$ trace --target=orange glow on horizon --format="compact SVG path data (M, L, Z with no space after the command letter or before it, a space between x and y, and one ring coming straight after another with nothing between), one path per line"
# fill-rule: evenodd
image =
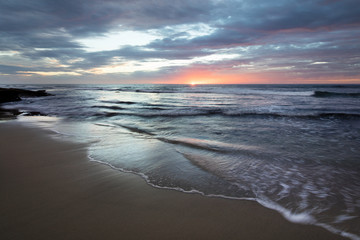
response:
M160 81L152 82L158 84L185 84L193 86L205 84L360 84L360 78L351 78L344 76L345 77L323 78L316 78L312 79L308 78L301 78L300 76L296 76L290 73L278 72L266 72L258 73L260 72L246 73L230 73L218 72L200 69L187 69L187 70L180 72L169 78Z
M197 85L210 84L240 84L263 83L270 83L259 74L238 74L222 73L214 72L207 70L191 69L187 70L179 73L163 81L159 81L155 83L178 84L187 84L193 86Z

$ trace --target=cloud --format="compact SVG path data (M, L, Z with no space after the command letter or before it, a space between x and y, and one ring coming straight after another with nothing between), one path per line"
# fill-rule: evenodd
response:
M148 46L157 49L179 49L177 50L192 49L194 50L199 49L218 49L235 47L240 46L244 46L251 45L255 44L258 39L265 35L261 33L254 33L242 32L234 30L228 29L218 29L213 33L206 36L202 36L191 39L176 39L166 38L159 40L155 41Z
M6 65L0 65L0 73L3 74L15 74L20 71L26 71L30 69L28 68L20 67L16 66Z
M90 35L94 33L103 33L114 27L121 25L125 28L132 29L144 29L162 27L165 25L173 25L198 21L201 19L207 21L207 9L213 6L212 1L195 1L185 0L181 1L153 0L136 0L132 1L124 0L90 0L84 1L64 0L60 1L44 0L40 0L31 2L23 0L16 0L12 1L2 1L1 6L1 18L0 30L13 32L46 30L59 28L63 28L73 35Z
M330 27L334 28L349 25L360 25L360 18L358 5L358 1L354 0L331 1L321 0L305 0L301 1L295 0L283 0L271 1L255 0L253 1L245 1L240 10L239 14L231 15L231 19L223 25L223 26L240 30L245 29L249 29L261 31L272 31L298 29L306 29L315 30L319 28Z
M312 77L342 75L357 76L359 67L360 11L357 0L230 0L225 1L215 0L199 1L187 0L177 1L159 0L86 0L65 0L61 1L43 0L32 1L20 0L0 1L0 74L36 74L48 72L48 77L66 73L87 77L100 69L105 70L102 74L114 77L118 68L120 74L127 71L128 79L145 78L143 74L151 74L146 70L150 66L156 66L150 76L157 77L186 69L198 68L235 74L260 72L269 72L297 76ZM98 47L89 52L89 42L95 46L109 45L111 41L112 46ZM148 39L134 39L143 36ZM316 62L323 62L323 64L312 64Z

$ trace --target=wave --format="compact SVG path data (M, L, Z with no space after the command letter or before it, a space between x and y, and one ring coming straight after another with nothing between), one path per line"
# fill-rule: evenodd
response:
M102 108L114 110L123 110L124 108L116 106L110 106L100 105L96 105L91 107L92 108Z
M360 97L360 93L342 93L338 92L322 91L314 91L313 95L311 96L316 97L324 97L322 98L331 97Z
M151 136L153 136L156 135L151 132L137 127L133 127L119 124L117 125L128 130L132 132L143 134Z
M198 88L193 88L185 86L181 88L175 88L171 89L165 88L158 88L154 89L150 88L136 89L117 89L117 92L143 93L169 94L170 93L179 93L202 94L213 94L230 95L228 94L244 96L251 95L275 95L298 96L311 96L312 92L303 90L304 91L288 91L280 90L258 89L251 89L239 87L233 89L219 86L215 87L206 87L202 89Z
M120 124L115 124L132 132L141 134L149 136L155 136L156 139L163 142L172 144L176 145L180 145L197 149L212 151L217 152L240 152L250 154L256 151L260 151L260 148L255 146L226 143L212 140L199 139L193 138L175 138L157 137L156 134L150 131L137 127Z
M125 104L129 105L136 104L136 102L128 101L100 101L104 103L117 104Z
M158 137L157 139L164 142L177 145L180 145L193 148L198 149L216 152L241 152L245 154L251 154L255 152L260 150L260 148L255 146L244 145L227 143L211 140L200 139L190 138L172 138Z
M167 108L155 107L146 107L142 109L155 110L160 110L158 111L169 110Z
M160 136L148 130L143 129L138 127L124 125L122 124L115 124L132 132L144 135L151 136L160 141L176 145L179 145L196 149L225 153L236 152L240 152L244 154L252 155L256 152L265 152L260 147L248 145L236 144L227 143L213 140L209 140L193 138L171 138ZM113 127L113 125L106 124L105 126L109 126ZM265 154L270 155L269 151Z
M245 112L243 113L225 113L223 114L227 116L240 117L254 117L275 118L284 118L305 119L327 119L329 118L334 119L332 118L339 119L356 119L360 118L360 114L352 113L341 113L335 112L311 114L293 114L273 113L269 113L263 112L265 113L257 112L259 113L253 112Z
M203 89L202 90L198 89L186 88L186 86L182 88L174 88L170 89L165 87L166 88L158 88L154 89L152 88L134 89L130 89L122 88L116 90L119 92L126 92L145 93L154 93L158 94L169 93L216 93L216 92Z
M117 112L111 112L95 113L94 116L103 116L107 117L120 116L133 116L145 118L167 117L171 118L178 117L185 117L208 116L217 115L226 117L253 118L271 118L269 119L278 118L306 119L315 119L313 120L322 119L360 119L360 114L354 113L330 112L325 113L303 114L290 113L288 114L284 113L268 112L240 112L218 109L211 109L207 110L197 109L175 109L177 110L161 108L153 107L155 108L143 108L141 109L152 110L154 111L134 112L129 111ZM98 107L111 109L114 110L130 110L118 107L98 106Z
M100 113L96 113L92 115L92 116L100 118L103 117L112 117L119 116L120 114L116 112L104 112Z
M124 105L133 105L135 104L143 106L149 107L149 109L160 110L166 109L160 107L166 107L170 108L175 106L167 104L152 104L144 102L140 102L126 101L100 101L103 103L113 104Z
M360 114L343 113L321 113L317 115L315 115L315 117L324 118L330 118L347 119L356 119L360 118Z

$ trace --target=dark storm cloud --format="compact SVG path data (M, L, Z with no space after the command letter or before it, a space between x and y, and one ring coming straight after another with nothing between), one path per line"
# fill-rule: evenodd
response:
M190 40L185 38L175 39L167 38L154 42L151 46L156 48L165 49L178 48L182 49L187 48L220 48L237 46L258 44L256 41L266 36L275 34L282 31L288 31L288 35L298 32L313 31L313 32L326 30L356 27L360 27L360 11L358 6L359 2L355 0L331 1L323 1L306 0L302 1L286 0L271 1L256 0L252 1L242 1L235 5L235 1L229 1L228 4L224 4L222 11L214 11L224 20L213 24L219 28L210 35L198 37ZM281 41L286 40L286 36Z
M73 0L65 0L59 1L47 0L25 1L27 0L0 1L0 31L12 32L45 30L63 28L76 35L85 35L105 32L118 25L123 25L123 27L133 29L137 28L144 29L161 27L165 25L179 24L197 21L201 19L207 21L207 8L212 6L211 2L201 1L191 1L187 0L183 1L151 0L135 0L131 1L125 0L89 0L85 1Z
M255 49L249 54L243 55L243 57L229 61L225 61L220 64L216 64L223 70L242 71L274 72L273 71L286 73L286 72L294 76L307 78L325 76L329 76L330 72L332 77L351 76L359 76L360 58L360 54L356 53L360 47L360 43L354 43L340 48L334 47L333 43L325 43L322 45L316 47L300 48L293 44L267 45L260 46Z
M300 1L294 0L285 0L269 1L255 0L253 1L249 1L241 8L241 14L234 15L226 26L232 28L241 29L245 28L264 31L285 30L296 29L300 28L307 29L315 29L325 27L341 27L345 25L360 25L360 17L359 2L356 0L329 1L325 0L304 0Z
M58 1L46 0L27 1L23 0L14 0L10 1L1 1L0 6L0 29L1 33L23 32L37 33L41 32L65 30L74 36L83 35L96 35L107 32L112 28L121 25L125 29L140 29L159 28L179 24L203 22L218 26L219 30L209 37L221 44L228 44L253 40L255 31L244 31L247 29L266 31L306 28L313 29L321 27L352 25L360 23L360 13L357 0L330 1L326 0L304 0L300 1L290 0L264 1L266 0L238 1L231 0L222 2L204 1L148 1L90 0L85 1L67 0ZM245 32L241 33L236 34L236 30ZM202 41L212 41L206 39Z
M242 32L230 29L219 29L210 35L198 37L191 39L186 39L182 38L178 39L165 38L160 40L155 41L148 46L157 49L198 49L225 48L241 46L253 45L260 38L265 35L259 32L254 32L250 33L247 31Z
M14 33L10 34L5 32L0 33L0 50L24 50L36 48L70 48L72 49L77 48L81 48L81 45L77 43L72 41L70 37L63 36L59 36L58 34L50 32L46 32L38 33L39 32L29 33L26 32L22 33Z
M4 65L0 65L0 73L7 74L15 74L20 71L27 71L31 69L27 68L14 66Z

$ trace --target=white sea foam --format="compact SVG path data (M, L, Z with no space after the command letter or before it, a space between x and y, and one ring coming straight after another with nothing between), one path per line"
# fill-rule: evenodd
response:
M139 176L145 180L149 185L155 188L162 189L179 191L184 193L191 194L199 194L203 196L221 198L235 200L241 200L256 201L261 205L267 208L274 210L278 212L285 218L291 222L302 224L307 224L319 226L326 229L332 233L341 235L341 236L349 238L353 240L360 240L360 236L344 231L338 229L326 224L320 223L308 212L294 213L278 204L268 199L239 197L232 197L224 195L214 194L206 194L201 191L195 189L189 190L185 190L179 187L172 187L160 186L150 182L148 176L142 173L136 172L113 166L112 164L94 159L89 155L88 157L90 161L95 162L106 165L114 169L122 172L134 174ZM339 221L342 221L354 218L353 216L339 216Z

